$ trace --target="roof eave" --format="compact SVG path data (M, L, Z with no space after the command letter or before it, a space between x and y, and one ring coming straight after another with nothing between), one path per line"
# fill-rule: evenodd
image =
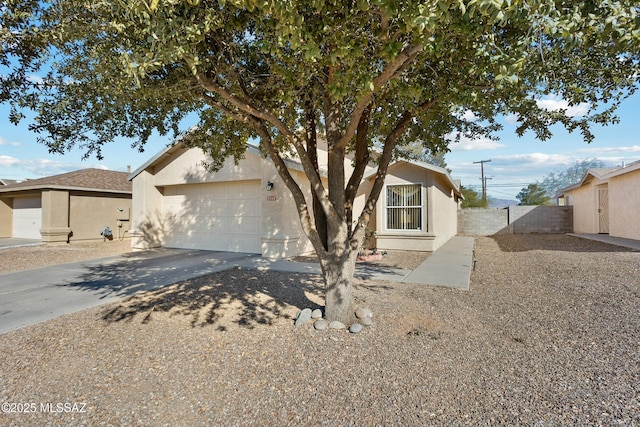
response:
M96 192L107 193L128 194L132 194L131 190L104 189L102 188L86 187L70 186L60 185L42 184L44 185L24 186L4 188L0 187L0 193L14 193L28 191L58 190L71 191L77 191Z

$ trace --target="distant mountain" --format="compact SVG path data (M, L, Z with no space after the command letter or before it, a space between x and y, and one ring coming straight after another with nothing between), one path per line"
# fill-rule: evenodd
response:
M489 197L488 200L488 207L491 208L503 208L507 207L511 205L518 205L518 200L500 199Z

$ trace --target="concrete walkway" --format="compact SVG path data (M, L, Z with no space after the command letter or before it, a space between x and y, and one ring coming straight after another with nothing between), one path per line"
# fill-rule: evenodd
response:
M355 274L357 278L368 280L377 280L448 287L469 290L470 275L473 264L475 238L466 236L455 236L447 242L432 254L414 270L397 269L369 264L357 264ZM254 268L260 270L268 270L315 274L322 274L318 263L305 263L282 260L272 261L262 258L253 258L240 261L237 265L244 268Z
M592 240L614 245L628 248L640 251L640 240L629 239L617 237L613 237L606 234L586 234L568 233L568 235L580 238Z
M454 236L436 251L419 266L408 275L402 282L409 283L449 287L466 290L469 290L470 274L473 267L474 248L475 238L466 236Z

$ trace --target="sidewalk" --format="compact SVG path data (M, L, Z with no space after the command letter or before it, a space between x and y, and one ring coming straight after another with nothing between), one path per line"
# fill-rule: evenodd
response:
M466 236L454 236L436 251L419 266L408 275L402 282L409 283L449 287L465 290L469 290L470 274L473 267L474 249L475 238Z
M640 240L636 240L610 236L607 234L586 234L568 233L568 235L580 238L592 240L628 248L640 251Z
M469 289L470 274L473 266L474 238L465 236L454 236L447 242L432 254L414 270L396 269L368 264L357 264L355 274L357 278L368 280L376 280L449 287L465 290ZM238 265L244 268L254 268L260 270L268 270L315 274L322 274L318 263L308 263L280 260L272 261L262 258L253 258L241 261Z

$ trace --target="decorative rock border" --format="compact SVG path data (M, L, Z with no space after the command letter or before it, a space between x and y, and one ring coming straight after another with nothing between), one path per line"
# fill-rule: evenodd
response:
M348 329L350 333L355 334L360 333L364 328L373 325L373 313L369 307L358 307L354 314L358 320L357 323L348 326L338 321L329 322L323 318L323 313L321 309L316 309L312 311L310 308L305 308L299 311L295 319L294 326L301 326L310 322L311 320L315 330L320 331L325 331L329 329L340 330Z

